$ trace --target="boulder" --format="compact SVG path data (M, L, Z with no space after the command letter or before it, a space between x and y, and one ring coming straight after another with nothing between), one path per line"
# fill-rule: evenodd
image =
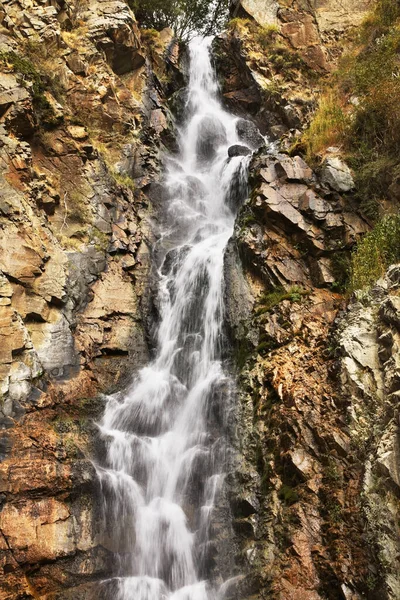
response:
M278 10L279 6L276 0L239 0L236 4L236 11L241 9L250 16L260 25L264 27L277 22Z
M226 143L227 139L225 129L222 123L217 119L211 116L205 116L199 124L198 129L198 137L196 145L196 150L199 160L211 160L215 157L218 147Z
M230 158L240 156L246 156L251 154L253 152L246 146L238 144L237 144L229 147L228 151L228 155Z
M259 148L265 144L264 138L259 131L257 127L253 122L246 119L239 118L236 124L236 130L239 137L241 141L242 141L252 149L255 150Z
M311 169L300 156L296 156L293 158L289 157L285 157L279 160L275 165L275 169L278 176L287 179L301 181L311 181L313 174Z
M320 175L321 181L326 184L334 190L338 192L347 192L354 188L354 181L349 168L346 163L337 157L329 157L323 163Z

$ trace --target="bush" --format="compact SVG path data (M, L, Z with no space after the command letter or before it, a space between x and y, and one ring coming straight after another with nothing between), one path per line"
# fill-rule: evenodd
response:
M228 12L228 0L130 0L130 5L134 11L141 26L152 29L161 30L167 27L171 27L174 31L176 36L181 39L187 39L197 34L204 35L210 35L220 29L225 22Z
M379 278L383 276L387 269L390 265L400 261L400 213L397 214L387 215L378 222L372 231L365 235L363 239L360 241L352 258L351 277L351 290L367 289L373 285Z

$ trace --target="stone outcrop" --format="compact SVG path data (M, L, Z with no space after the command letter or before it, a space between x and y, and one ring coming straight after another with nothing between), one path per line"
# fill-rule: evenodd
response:
M357 503L363 484L363 459L353 451L351 431L346 424L346 404L340 400L340 387L335 379L336 347L330 336L343 301L340 291L350 249L369 227L359 214L349 195L339 195L334 182L326 181L324 173L314 172L300 156L291 156L261 149L250 164L252 190L240 213L226 263L227 291L227 317L235 349L235 361L239 368L240 398L236 427L239 456L235 477L231 482L232 503L241 559L241 570L249 573L240 583L240 598L257 596L281 599L361 598L373 579L374 589L382 590L382 582L376 575L374 550L367 551L363 534L363 517Z
M249 199L244 205L237 224L236 237L239 249L247 268L263 281L266 289L278 286L286 288L292 285L315 286L320 287L339 284L345 273L341 271L345 266L349 250L361 235L369 230L369 225L356 210L356 206L349 197L340 196L334 188L338 187L335 183L327 181L324 174L320 176L311 169L300 156L291 157L284 154L259 154L251 164L252 179L256 182Z
M250 17L263 27L267 27L271 25L280 25L283 36L287 38L292 47L299 50L306 61L320 69L328 69L338 56L337 39L346 35L347 31L361 24L372 4L371 0L348 0L338 3L331 0L318 0L314 2L296 2L288 3L283 0L233 0L231 4L231 14Z
M96 430L91 420L100 418L103 402L101 394L121 388L148 356L148 321L151 310L149 295L152 234L147 220L152 213L151 182L158 178L160 148L171 140L169 128L171 118L163 100L183 83L177 48L169 31L160 36L150 50L142 40L133 14L124 2L113 1L89 3L40 3L10 0L1 6L0 59L0 476L0 599L89 597L95 581L106 577L112 566L112 553L102 535L99 495L92 462Z
M389 269L385 277L371 291L353 299L345 315L340 321L335 337L339 353L339 375L342 392L342 401L347 405L350 437L354 451L365 464L365 473L363 482L361 507L365 516L367 542L377 547L378 565L371 575L371 583L375 583L380 577L385 581L387 593L386 597L394 600L400 596L399 563L400 540L398 527L400 490L399 483L400 464L399 451L399 424L398 401L400 390L400 305L398 294L400 285L400 267L396 265Z

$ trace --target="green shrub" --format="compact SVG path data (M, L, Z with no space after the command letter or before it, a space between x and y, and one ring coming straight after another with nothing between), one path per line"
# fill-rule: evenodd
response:
M273 24L268 24L267 26L261 27L258 29L255 35L255 40L261 47L266 48L270 47L276 38L277 34L279 33L279 29L277 25Z
M29 58L23 57L13 51L0 52L0 61L12 67L15 73L19 74L22 85L31 89L33 104L40 121L43 126L50 128L58 124L59 120L55 115L52 107L45 95L45 91L49 91L55 98L60 99L61 93L61 87L59 81L55 78L53 79L34 64Z
M355 252L352 258L351 277L351 286L352 290L368 289L382 276L390 265L400 261L400 214L392 214L384 217L379 221L371 232L367 233L359 243Z

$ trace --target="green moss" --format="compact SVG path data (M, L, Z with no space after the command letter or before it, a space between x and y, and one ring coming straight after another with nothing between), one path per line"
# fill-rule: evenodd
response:
M263 341L257 346L256 351L259 354L263 356L272 350L278 347L277 343L274 339L270 338L269 340Z
M339 502L335 501L336 500L332 500L328 502L327 506L327 510L328 516L330 520L333 524L337 524L341 522L343 519L343 509Z
M278 491L278 497L285 505L290 506L297 502L299 498L297 491L293 488L285 484L284 483Z
M254 347L251 343L247 338L244 333L237 341L234 347L234 363L241 372L245 366L254 354Z
M130 189L135 192L135 184L131 177L127 175L123 175L119 173L114 169L112 169L112 175L114 179L118 184L122 186Z

